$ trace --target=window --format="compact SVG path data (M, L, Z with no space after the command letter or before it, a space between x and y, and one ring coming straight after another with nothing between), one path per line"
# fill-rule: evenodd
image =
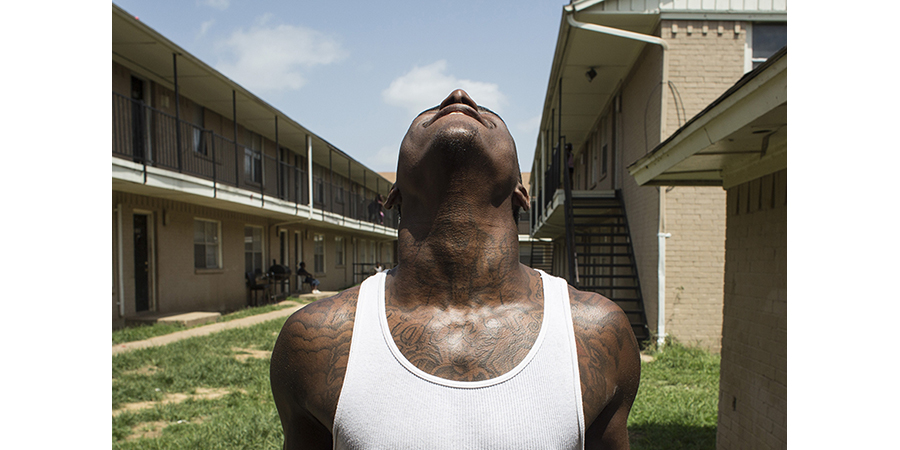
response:
M601 177L605 177L607 175L608 165L608 149L606 144L602 145L601 158Z
M745 72L749 71L757 67L766 61L769 57L787 44L787 24L782 22L771 23L753 23L748 31L747 40L749 44L745 50Z
M261 154L249 148L245 148L245 157L244 162L245 174L245 178L250 181L257 183L261 183L262 177L262 167Z
M204 117L204 108L198 105L194 105L193 111L192 142L192 147L194 152L203 155L207 155L207 146L205 140L205 134L203 133Z
M314 234L314 273L325 273L325 264L324 235L318 234Z
M221 267L220 252L220 244L219 240L220 230L219 222L200 219L195 219L194 234L194 267L197 269L213 269Z
M344 254L343 237L335 237L335 266L344 266Z
M245 247L245 272L255 271L257 269L264 270L263 263L264 259L263 250L263 232L262 227L246 226L244 239Z
M257 183L262 183L262 158L261 154L262 142L260 135L250 131L246 131L245 140L249 143L249 147L245 147L245 157L244 162L245 174L245 178L250 181Z
M314 199L316 203L325 204L325 188L323 179L319 177L314 177Z

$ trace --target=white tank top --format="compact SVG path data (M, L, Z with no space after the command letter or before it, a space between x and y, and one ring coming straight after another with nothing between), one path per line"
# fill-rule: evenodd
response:
M511 371L493 379L472 382L443 379L420 370L402 355L391 336L386 319L384 289L385 273L377 274L364 281L360 289L348 363L333 425L334 449L516 449L583 449L585 427L577 357L567 285L563 280L540 271L544 293L544 314L539 335L526 357Z

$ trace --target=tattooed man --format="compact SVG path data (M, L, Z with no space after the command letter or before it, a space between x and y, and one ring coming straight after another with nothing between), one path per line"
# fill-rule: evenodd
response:
M453 91L441 104L416 116L401 144L396 181L385 207L400 206L399 265L367 279L361 286L304 307L289 318L276 342L271 361L271 386L284 431L284 448L391 449L581 449L628 449L626 421L639 384L640 367L637 343L623 311L603 296L571 289L563 280L519 264L516 212L530 207L528 195L520 180L515 144L500 116L476 104L463 90Z

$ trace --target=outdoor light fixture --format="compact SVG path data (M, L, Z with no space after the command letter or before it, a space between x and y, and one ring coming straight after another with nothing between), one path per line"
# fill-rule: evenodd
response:
M597 74L596 70L592 67L586 72L586 76L590 82L595 78Z

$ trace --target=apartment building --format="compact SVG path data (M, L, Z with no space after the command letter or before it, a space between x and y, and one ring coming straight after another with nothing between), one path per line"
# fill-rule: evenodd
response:
M639 340L670 335L685 343L719 351L721 347L726 226L726 192L716 184L673 182L657 186L639 186L625 168L644 156L766 58L786 44L786 1L688 0L582 0L564 6L544 104L533 164L530 189L534 202L531 218L531 236L544 240L543 255L549 255L551 270L581 289L596 291L616 301L627 312Z
M249 290L248 278L270 283L270 294L281 296L307 288L295 274L300 261L321 282L321 290L338 290L361 282L378 261L388 267L395 265L398 218L394 211L384 211L375 199L379 194L386 197L392 183L217 71L114 4L112 8L112 324L115 329L140 314L197 311L231 311L245 306L259 294Z
M717 448L726 449L787 448L787 80L787 51L785 47L744 77L675 132L664 142L628 168L639 185L721 185L727 193L724 314L722 339Z

